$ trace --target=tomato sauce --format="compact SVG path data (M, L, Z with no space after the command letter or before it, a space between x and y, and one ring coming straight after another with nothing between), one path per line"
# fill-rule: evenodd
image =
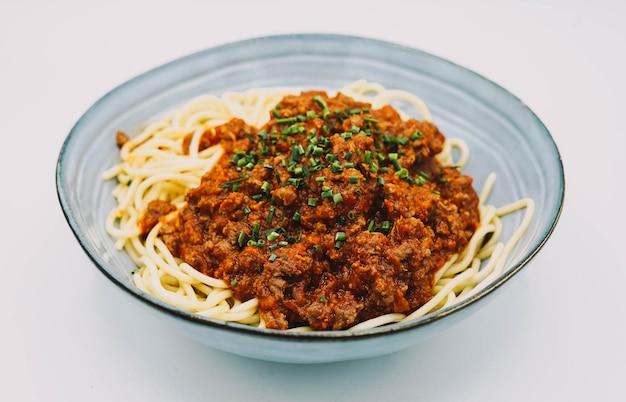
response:
M254 128L237 118L204 133L200 146L205 148L219 143L226 150L217 165L203 176L201 184L186 195L187 204L174 218L165 221L160 233L165 243L174 254L205 274L222 279L231 284L236 298L242 301L257 297L261 316L268 328L283 329L306 325L318 330L339 330L386 313L409 313L432 298L434 275L453 254L461 251L479 225L478 197L472 186L472 179L454 167L443 166L434 158L442 149L445 137L433 123L411 119L404 122L391 106L374 109L340 93L332 97L321 91L310 91L284 97L270 113L270 120L264 127ZM155 204L142 227L147 231L155 222L155 214L163 216L172 209Z

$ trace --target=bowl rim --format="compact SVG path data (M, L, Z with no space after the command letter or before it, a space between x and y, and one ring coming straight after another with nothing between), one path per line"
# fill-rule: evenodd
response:
M413 47L370 37L332 33L321 33L311 32L268 35L248 38L206 48L174 59L159 65L122 82L108 91L89 107L74 124L62 144L57 158L55 181L58 200L64 216L80 246L95 266L118 287L149 306L174 317L200 325L263 337L278 338L288 340L328 341L375 337L383 334L408 331L442 319L479 301L490 295L526 266L544 246L552 234L562 214L565 194L565 176L562 158L554 139L547 128L535 113L515 95L500 85L472 70L442 57ZM81 123L98 110L103 102L128 86L146 78L208 54L231 50L242 46L255 45L262 47L263 42L276 40L341 40L353 43L363 43L371 46L392 48L430 58L438 63L446 64L461 70L515 100L529 113L535 125L539 128L550 144L557 161L559 185L556 210L551 213L553 219L550 225L538 235L538 240L523 257L504 272L494 281L472 296L445 308L427 314L414 320L367 329L351 331L289 331L255 327L234 322L228 322L206 317L174 307L142 291L130 282L122 281L114 275L96 259L88 241L82 233L71 208L69 190L63 186L64 165L67 149L80 128Z

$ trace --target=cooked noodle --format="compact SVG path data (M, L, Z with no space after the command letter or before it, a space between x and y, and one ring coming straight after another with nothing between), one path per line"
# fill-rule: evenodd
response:
M200 138L207 128L220 125L237 116L256 128L270 120L268 112L286 95L301 92L292 88L262 88L239 93L227 93L220 97L207 95L195 98L181 108L156 118L144 127L137 136L127 141L120 149L121 162L102 174L105 180L116 179L118 183L112 194L117 204L107 217L106 230L115 240L115 247L126 252L138 267L133 273L133 281L139 289L169 304L206 317L264 327L258 309L258 299L252 299L242 303L234 299L228 283L201 273L180 259L173 256L158 235L161 225L157 224L142 240L138 224L149 202L158 199L170 202L179 210L185 203L185 194L191 189L197 187L203 174L214 166L223 153L220 145L198 151ZM436 273L432 299L408 315L396 313L383 315L355 325L350 330L370 328L396 322L412 320L470 297L483 289L501 274L509 255L530 223L534 210L534 201L526 198L498 208L487 203L495 181L493 172L487 179L479 197L480 225L463 252L455 255ZM405 91L384 89L381 85L360 80L345 87L339 91L357 100L368 102L376 109L395 101L403 101L414 107L422 119L431 121L431 115L425 103L416 96ZM469 159L469 149L463 141L451 138L446 140L443 151L436 157L444 165L464 167ZM502 239L503 228L502 217L520 210L525 211L521 222L509 239ZM188 154L183 154L182 139L193 132ZM290 330L304 331L312 329L306 326ZM404 119L409 115L399 110Z

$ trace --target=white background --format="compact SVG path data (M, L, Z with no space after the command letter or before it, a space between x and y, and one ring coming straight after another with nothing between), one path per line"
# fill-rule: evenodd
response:
M29 2L0 0L0 170L1 174L0 303L0 399L7 401L175 401L227 400L320 401L349 400L518 401L548 400L593 401L625 401L626 359L626 278L623 156L626 145L626 1L592 1L324 1L183 1ZM180 335L133 304L90 263L71 233L60 210L55 187L55 163L62 142L79 116L106 91L143 71L186 54L237 39L286 32L325 32L354 34L393 41L442 56L482 74L514 93L534 110L550 130L562 154L566 175L566 199L561 221L545 247L494 302L458 326L403 352L369 360L319 365L288 365L251 360L210 349Z

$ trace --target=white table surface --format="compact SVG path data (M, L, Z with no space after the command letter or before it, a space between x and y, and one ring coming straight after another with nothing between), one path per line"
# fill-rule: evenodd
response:
M626 2L620 1L392 1L262 1L184 1L28 2L5 0L0 1L0 128L3 141L0 162L2 177L1 215L0 368L1 401L175 401L228 400L316 401L357 400L512 401L626 401L626 282L624 190L624 154L626 139ZM234 40L260 35L301 31L355 34L393 41L442 56L478 72L513 92L534 110L550 130L562 154L566 175L566 201L560 223L545 247L494 302L458 326L401 353L360 361L318 365L288 365L252 360L207 348L178 334L133 304L92 265L69 230L56 199L55 165L62 142L79 116L108 90L147 69L195 51Z

